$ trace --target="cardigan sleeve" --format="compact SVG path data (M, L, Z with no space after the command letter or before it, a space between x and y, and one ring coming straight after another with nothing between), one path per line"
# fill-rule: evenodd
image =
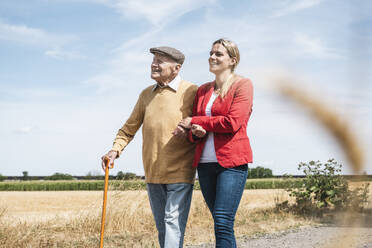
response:
M233 133L237 132L240 128L249 118L252 108L253 94L253 90L252 83L248 80L244 80L236 89L234 93L231 106L228 113L222 116L196 116L192 117L191 124L197 124L203 127L207 132L226 133Z

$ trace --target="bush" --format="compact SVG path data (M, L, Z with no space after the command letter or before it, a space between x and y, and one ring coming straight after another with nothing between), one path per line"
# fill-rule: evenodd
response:
M22 180L27 181L25 180L29 180L28 171L23 171L22 173L23 175Z
M46 180L72 180L73 178L74 177L68 174L58 173L54 173L52 176L46 177Z
M6 178L6 177L1 174L0 175L0 182L4 181Z
M103 175L102 175L101 171L97 170L91 170L93 171L89 171L83 179L88 180L104 180L105 176Z
M273 177L272 171L271 169L258 166L259 167L252 168L248 168L248 178L269 178Z
M351 191L348 186L348 182L344 177L340 175L342 165L338 164L334 159L331 159L323 164L318 161L311 161L308 163L300 163L297 170L301 170L305 175L302 187L294 189L287 189L296 200L295 207L296 211L303 213L321 213L325 210L333 209L338 210L352 209L355 210L362 210L364 205L368 200L368 189L369 183L360 188Z
M124 173L121 171L120 170L117 174L116 179L121 180L133 180L137 178L136 174L134 173L129 173L131 172L125 173Z

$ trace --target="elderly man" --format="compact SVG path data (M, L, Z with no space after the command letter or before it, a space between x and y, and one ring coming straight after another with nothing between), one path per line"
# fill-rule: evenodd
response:
M149 50L154 55L151 67L151 77L157 83L144 89L140 95L130 117L118 132L111 150L101 158L108 157L111 163L117 158L132 139L142 124L143 144L142 155L149 200L157 228L160 247L173 248L183 246L183 239L191 201L195 171L192 166L194 146L185 139L185 132L180 126L178 131L173 132L181 119L192 115L192 106L197 86L181 79L178 74L184 61L184 55L176 49L169 47L156 47Z

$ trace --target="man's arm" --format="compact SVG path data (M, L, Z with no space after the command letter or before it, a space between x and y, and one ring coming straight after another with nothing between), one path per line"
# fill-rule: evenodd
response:
M103 156L102 157L102 165L103 169L105 168L104 157L110 158L110 165L112 165L115 159L119 157L121 153L134 137L137 131L143 123L144 115L145 111L144 110L143 95L143 91L138 99L136 104L130 116L123 126L119 129L110 151Z

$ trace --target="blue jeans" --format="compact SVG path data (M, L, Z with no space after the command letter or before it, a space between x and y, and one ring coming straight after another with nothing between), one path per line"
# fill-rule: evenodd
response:
M161 248L182 248L186 224L190 208L192 195L193 185L185 183L165 184L149 184L147 186L147 190L153 215L155 220L158 233L158 239Z
M197 168L200 186L204 198L214 220L214 224L216 243L216 247L225 248L236 248L236 242L234 234L234 223L236 212L240 202L243 192L248 173L248 168L247 164L232 168L225 168L216 163L200 163Z

